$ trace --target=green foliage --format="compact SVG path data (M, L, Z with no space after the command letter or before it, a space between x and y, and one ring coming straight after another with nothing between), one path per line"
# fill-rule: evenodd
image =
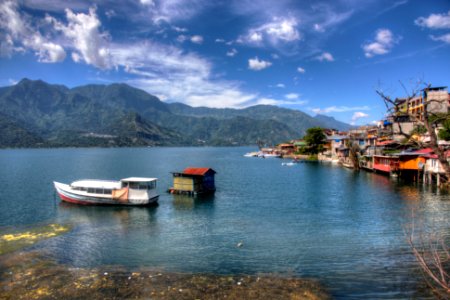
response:
M323 151L323 145L324 145L326 141L326 137L322 128L318 127L313 127L308 129L307 130L306 134L303 138L307 144L307 148L308 148L307 152L311 154L317 154Z
M420 135L425 134L428 132L425 126L423 125L418 125L416 126L415 126L413 130L412 130L410 134L413 135L411 134L416 134Z
M442 123L443 128L439 130L438 136L440 140L450 141L450 120L447 120Z

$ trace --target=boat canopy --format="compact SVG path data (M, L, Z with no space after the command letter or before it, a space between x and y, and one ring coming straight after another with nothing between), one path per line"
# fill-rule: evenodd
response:
M123 179L122 179L119 181L124 182L148 182L155 181L158 179L156 178L152 178L136 177L131 177Z
M69 185L73 188L88 188L107 189L119 189L123 186L121 186L121 182L117 181L97 180L81 180L73 182Z

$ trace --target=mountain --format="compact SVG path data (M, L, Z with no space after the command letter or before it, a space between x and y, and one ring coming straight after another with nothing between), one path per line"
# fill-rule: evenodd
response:
M331 127L327 124L348 125L331 119L326 120L314 118L300 111L265 105L260 105L242 109L218 109L202 107L195 108L179 103L166 104L156 97L143 91L124 84L98 85L86 85L70 89L61 85L52 85L40 80L24 79L14 86L0 88L0 105L2 112L0 120L4 125L0 134L0 147L61 146L139 146L212 145L243 145L254 144L258 141L268 144L274 144L302 136L307 128L315 126ZM11 136L12 131L20 138L14 142Z
M44 141L39 137L31 132L27 130L14 121L8 117L0 114L0 145L4 148L29 147L38 147L44 145Z

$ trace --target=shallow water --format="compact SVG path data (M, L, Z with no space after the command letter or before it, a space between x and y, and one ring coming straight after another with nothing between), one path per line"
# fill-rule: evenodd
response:
M449 230L450 203L448 194L403 184L384 176L363 172L357 173L327 164L304 163L290 167L281 165L280 159L245 158L241 155L255 149L249 148L135 148L131 149L60 149L0 150L0 232L55 222L73 224L73 230L68 234L38 243L33 249L44 250L59 261L72 266L93 267L104 265L123 265L129 267L149 266L177 272L227 274L279 273L283 275L318 278L336 298L398 299L425 298L421 276L406 241L405 227L413 221L412 210L416 223L425 223L443 232ZM61 203L55 196L52 181L68 182L84 178L118 179L131 176L159 177L160 206L147 208L103 207L82 207ZM188 166L204 166L216 169L216 196L206 199L194 199L165 193L172 181L170 172L181 170ZM242 241L243 247L236 247Z

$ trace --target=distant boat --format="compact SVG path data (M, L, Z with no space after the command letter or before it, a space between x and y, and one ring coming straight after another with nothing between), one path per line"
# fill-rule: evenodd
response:
M57 182L54 182L55 189L62 201L85 205L121 205L140 206L153 204L157 202L159 197L156 190L157 178L151 178L130 177L118 181L96 180L81 180L72 182L70 185Z
M263 158L280 158L281 156L280 154L270 153L261 153L257 156Z
M259 157L257 156L261 153L259 152L250 152L245 154L244 153L244 157Z
M284 162L283 161L282 166L293 166L297 164L296 162Z

